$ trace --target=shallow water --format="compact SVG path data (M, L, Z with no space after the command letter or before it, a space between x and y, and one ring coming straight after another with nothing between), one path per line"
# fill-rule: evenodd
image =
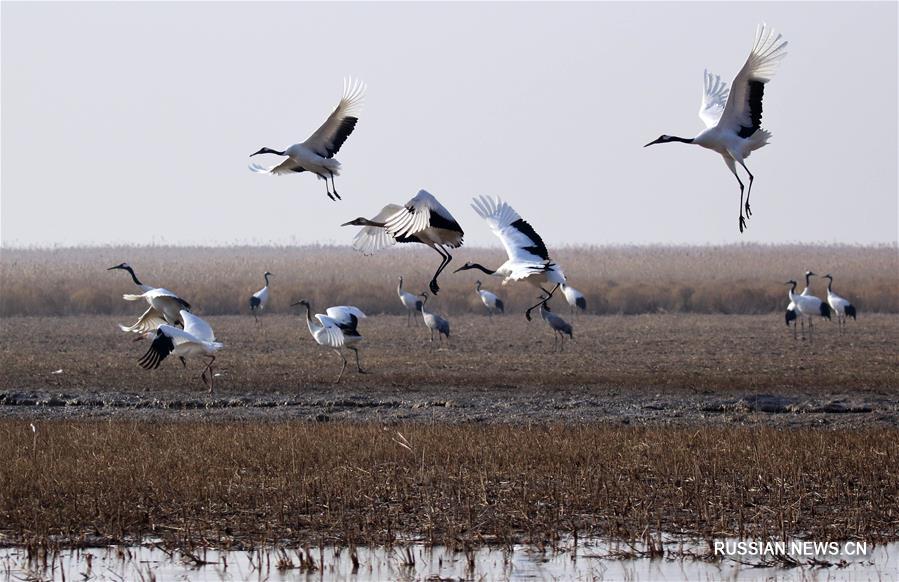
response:
M843 553L817 557L835 565L829 567L807 565L810 555L799 557L803 565L791 568L760 566L759 556L733 556L749 565L728 558L710 561L708 544L672 540L665 544L665 558L632 557L631 545L592 541L543 550L518 544L510 550L483 548L468 554L442 547L429 548L416 543L385 548L357 548L358 569L354 570L350 551L344 548L310 548L315 570L301 569L301 550L226 551L200 550L192 557L179 552L169 553L152 545L68 550L29 562L26 550L19 548L0 548L0 580L183 580L187 581L292 580L345 580L359 582L374 580L424 580L437 578L503 580L693 580L892 580L899 576L899 543L875 546L869 545L865 557Z

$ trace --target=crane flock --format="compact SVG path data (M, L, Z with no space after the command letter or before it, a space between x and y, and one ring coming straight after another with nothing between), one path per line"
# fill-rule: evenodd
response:
M767 144L772 134L761 127L763 90L786 53L787 41L763 24L759 27L751 52L729 87L718 76L705 71L699 116L707 128L693 138L663 135L643 147L666 142L694 144L719 153L740 185L739 229L742 233L751 214L749 199L754 177L744 162L752 152ZM471 207L497 237L508 259L494 269L469 261L454 271L476 270L502 280L502 285L523 281L540 291L539 302L524 310L527 321L536 308L554 335L554 349L563 350L566 336L573 340L573 326L551 311L549 301L560 288L572 314L587 311L585 294L570 286L561 266L553 260L540 234L507 203L496 197L474 196ZM127 262L107 269L127 271L140 293L122 295L126 301L146 301L149 306L132 325L118 327L125 332L137 334L136 340L151 339L150 347L137 363L145 369L155 369L170 355L176 355L186 368L188 358L206 358L200 379L213 391L213 363L224 344L216 339L210 324L194 314L191 304L168 289L143 284ZM371 218L359 217L341 225L362 227L353 238L352 247L367 256L397 243L419 243L439 253L441 261L427 285L434 297L441 291L437 279L454 258L448 250L462 247L464 232L456 218L435 196L423 189L404 204L387 204ZM333 201L342 200L333 178L341 172L341 163L334 158L357 126L367 86L359 80L346 79L340 101L325 121L308 139L279 151L265 146L249 156L272 154L285 158L273 166L250 163L252 172L279 175L309 172L325 182L327 196ZM308 331L317 344L338 353L343 363L335 382L340 382L349 364L344 351L353 351L358 372L364 374L358 350L363 338L358 329L359 321L367 317L361 309L347 305L331 307L313 317L310 301L303 299L290 305L304 307ZM810 280L816 274L808 270L804 292L796 294L797 281L787 281L789 302L784 321L797 337L796 323L800 324L804 338L806 321L811 341L816 317L828 319L835 313L842 335L848 317L856 318L856 306L832 290L833 278L829 273L826 302L810 293ZM450 322L427 306L429 295L425 290L418 294L403 290L403 276L399 277L396 291L410 326L414 312L420 313L432 341L450 337ZM503 300L477 280L474 287L490 318L506 311ZM265 286L249 297L249 308L256 322L269 303L271 271L264 271ZM744 198L744 185L735 165L740 164L750 181Z

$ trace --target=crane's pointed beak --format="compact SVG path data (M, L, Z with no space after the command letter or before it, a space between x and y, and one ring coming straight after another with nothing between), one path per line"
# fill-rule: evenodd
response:
M463 265L464 266L457 268L459 269L454 270L453 273L457 273L464 270L467 270L467 267Z
M655 144L660 143L661 139L660 138L646 144L643 146L644 148Z
M349 221L349 222L344 223L339 226L348 226L353 225L353 221Z

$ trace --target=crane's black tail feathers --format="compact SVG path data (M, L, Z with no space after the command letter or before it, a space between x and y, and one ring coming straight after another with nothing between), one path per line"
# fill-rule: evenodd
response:
M258 297L252 296L250 297L249 303L250 309L251 311L255 311L260 306L261 302L261 301Z
M785 313L785 322L787 327L789 327L791 322L796 320L797 319L797 315L795 311L793 310L788 309Z
M577 307L582 310L586 310L586 299L583 297L578 297L575 302Z
M826 303L822 302L820 308L820 312L821 316L829 320L831 319L831 310L830 306Z
M415 307L416 311L421 311L422 305L423 305L421 301L416 301Z
M504 304L502 300L498 299L496 301L496 308L500 313L504 313Z
M852 317L855 321L856 319L856 310L854 306L850 304L851 305L847 305L845 309L845 313L846 317Z

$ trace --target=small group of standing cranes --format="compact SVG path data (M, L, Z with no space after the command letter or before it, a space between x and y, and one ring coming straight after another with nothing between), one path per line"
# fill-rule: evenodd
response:
M798 319L802 332L802 338L805 339L805 322L808 321L809 333L809 341L813 341L814 323L814 317L820 317L831 320L832 314L836 314L841 335L843 333L847 317L856 318L856 309L850 302L832 291L832 285L833 277L829 274L824 276L829 280L826 302L813 295L810 290L811 278L818 275L811 271L806 271L805 276L806 286L800 295L795 292L797 283L794 279L783 283L790 286L788 293L790 302L785 313L785 321L788 328L792 323L794 339L798 339L796 325Z

